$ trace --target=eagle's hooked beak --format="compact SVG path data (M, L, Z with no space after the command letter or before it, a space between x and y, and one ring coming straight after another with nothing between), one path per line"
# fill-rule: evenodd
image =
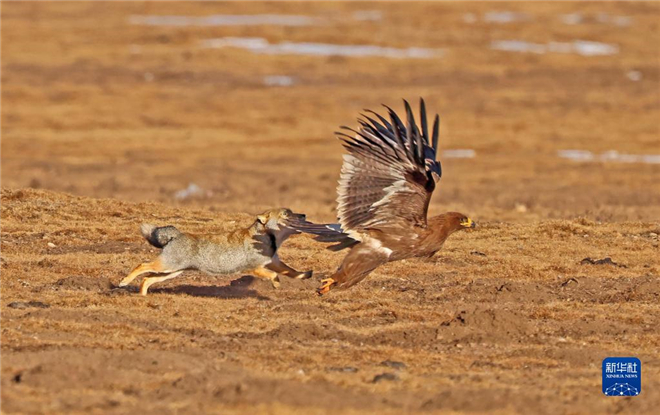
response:
M460 225L466 228L474 228L476 227L476 223L469 218L466 218L464 221L460 222Z

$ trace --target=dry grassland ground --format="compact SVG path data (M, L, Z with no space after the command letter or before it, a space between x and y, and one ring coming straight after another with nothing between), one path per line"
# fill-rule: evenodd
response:
M660 154L660 6L656 3L455 3L451 2L361 3L2 2L2 316L2 413L419 413L655 413L660 403L660 248L660 164L570 161L557 157L558 150L575 149L637 155ZM312 281L285 280L278 291L248 275L207 276L192 271L153 288L148 298L115 286L133 266L158 254L138 234L140 222L171 224L195 233L213 233L249 223L252 214L273 206L287 206L318 221L334 221L334 197L343 149L331 135L339 124L353 125L359 111L386 103L400 109L400 99L421 97L442 116L441 149L474 149L476 158L443 158L444 175L431 205L431 215L452 209L468 213L481 227L454 235L435 258L387 264L353 289L318 298L312 295L321 274L332 271L342 258L304 235L287 240L281 255L292 267L317 271ZM270 43L305 42L442 49L443 55L427 59L256 54L240 48L200 48L204 38L263 37ZM312 26L148 26L131 23L131 16L160 15L206 16L216 14L293 14L319 18ZM601 394L601 360L607 356L638 356L643 364L642 395L614 399ZM491 50L492 41L519 40L541 44L589 40L619 47L614 55L583 56L573 53L520 53ZM522 13L520 21L505 23L486 21L491 11ZM203 190L195 197L178 200L174 194L193 182ZM265 76L291 76L293 86L265 86ZM583 21L568 25L561 16L578 13ZM611 258L613 263L582 263L585 258Z

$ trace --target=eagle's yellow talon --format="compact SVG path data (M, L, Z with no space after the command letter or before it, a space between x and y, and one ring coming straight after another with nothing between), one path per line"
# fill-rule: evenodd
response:
M333 278L326 278L321 281L322 285L317 289L317 293L320 297L330 291L332 287L337 284Z

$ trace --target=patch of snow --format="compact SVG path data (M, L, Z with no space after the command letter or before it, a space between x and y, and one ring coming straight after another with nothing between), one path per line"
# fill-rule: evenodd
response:
M609 162L632 163L655 164L660 164L660 154L654 155L640 155L620 153L618 151L614 150L607 151L599 155L595 155L591 151L583 150L561 150L557 152L559 157L569 159L574 161L589 162L594 161Z
M483 20L488 23L499 23L501 24L528 21L532 19L528 14L524 13L508 11L497 11L495 12L488 12L483 15Z
M136 25L159 26L185 27L194 26L200 27L219 26L256 26L265 25L288 26L311 26L322 22L319 18L301 15L256 14L252 15L220 15L196 16L166 15L133 15L129 17L129 23Z
M586 56L592 56L613 55L619 53L619 47L616 45L612 45L599 42L577 40L572 42L575 52L581 55Z
M280 75L270 75L264 77L263 80L264 84L268 86L279 86L286 87L294 85L294 78L290 76Z
M594 156L591 151L583 150L558 150L558 156L562 158L570 159L576 161L590 161L594 160Z
M476 23L478 19L476 15L472 13L467 13L462 16L464 22L467 23L471 24Z
M630 26L632 23L632 18L628 16L613 16L606 13L597 13L592 16L586 16L580 13L572 13L568 14L559 15L559 19L565 24L570 25L584 24L582 23L594 22L622 27Z
M362 11L357 11L352 14L353 19L359 21L378 21L382 20L383 16L383 12L376 10L360 10Z
M329 56L362 57L411 58L430 58L442 56L442 50L413 47L403 48L386 47L373 45L344 45L304 42L291 42L287 41L271 45L265 38L224 37L226 38L205 39L200 46L207 48L217 48L232 47L246 49L256 54L285 55L289 54L296 55Z
M637 82L642 80L643 76L643 74L639 71L635 70L631 70L626 73L626 77L632 81Z
M187 188L175 192L174 196L176 200L185 200L191 198L196 198L210 196L213 192L203 190L201 187L194 183L190 183Z
M491 49L495 50L511 52L520 52L542 54L549 53L574 53L583 56L600 56L613 55L619 53L619 47L616 45L612 45L598 42L578 40L569 43L565 42L560 42L536 43L518 40L504 40L500 41L495 41L491 42Z
M584 21L584 17L582 14L578 13L572 13L568 14L560 15L560 19L564 24L571 25L576 25L581 23Z
M442 153L442 157L445 158L473 158L476 156L476 152L472 149L451 149L449 150L444 150Z
M600 23L611 24L622 27L629 26L632 22L632 18L627 16L613 16L606 13L597 13L595 16L595 20Z

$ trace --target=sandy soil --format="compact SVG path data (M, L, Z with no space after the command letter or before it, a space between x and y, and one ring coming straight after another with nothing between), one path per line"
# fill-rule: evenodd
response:
M557 150L573 149L643 155L660 153L659 4L650 3L410 3L2 3L2 378L2 413L400 413L404 412L653 413L660 403L660 280L660 164L580 162L557 158ZM479 221L479 229L454 235L435 258L388 264L355 288L320 299L312 295L321 275L334 269L344 255L331 253L305 235L288 240L281 255L294 267L318 271L312 281L284 281L280 291L248 275L213 277L191 272L154 288L147 299L115 285L133 266L157 254L137 232L140 222L171 223L191 232L213 232L248 223L252 214L273 206L287 206L319 221L332 220L342 148L331 136L338 125L353 124L358 111L421 96L442 116L441 148L475 150L474 159L443 159L444 177L431 205L431 214L458 209ZM229 37L265 37L271 44L285 41L437 48L444 54L434 59L401 59L258 55L237 48L201 49L202 39ZM132 15L258 14L294 14L322 17L324 23L313 26L160 27L129 24ZM611 399L600 393L600 363L605 356L637 355L644 364L642 396ZM579 39L618 45L619 53L608 57L490 51L491 41L570 42ZM484 22L485 14L496 10L525 13L529 20L511 23ZM262 78L269 75L293 76L292 87L265 86ZM202 189L200 195L180 200L174 195L192 182ZM381 21L357 21L355 11L381 10ZM585 21L574 25L562 23L560 16L579 12ZM581 260L608 258L615 263L591 264Z

